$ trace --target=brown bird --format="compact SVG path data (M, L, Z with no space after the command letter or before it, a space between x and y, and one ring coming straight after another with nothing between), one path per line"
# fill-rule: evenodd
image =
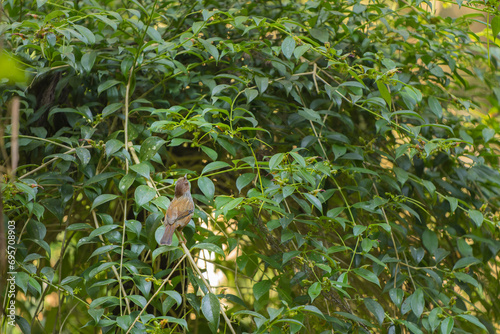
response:
M186 176L179 178L177 182L176 182L174 198L168 207L164 222L166 228L160 243L162 245L171 245L172 241L172 237L176 229L180 227L180 231L188 224L194 212L194 203L190 191L190 185Z

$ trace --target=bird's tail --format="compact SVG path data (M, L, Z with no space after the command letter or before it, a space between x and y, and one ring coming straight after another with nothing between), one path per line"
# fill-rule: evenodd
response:
M172 243L172 238L175 231L175 227L174 225L166 224L165 232L164 233L161 239L160 244L163 245L171 245Z

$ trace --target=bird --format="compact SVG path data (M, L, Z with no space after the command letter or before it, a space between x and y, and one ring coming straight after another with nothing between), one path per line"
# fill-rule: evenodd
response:
M174 232L178 227L181 230L188 224L194 213L194 203L190 191L190 185L186 175L178 179L176 183L174 197L167 210L164 221L165 226L165 230L160 242L161 245L171 245Z

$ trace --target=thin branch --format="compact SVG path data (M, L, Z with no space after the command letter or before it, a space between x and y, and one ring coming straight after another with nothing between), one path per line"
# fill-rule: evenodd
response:
M202 281L207 288L209 292L213 293L212 288L208 282L206 280L202 274L199 268L194 261L193 257L191 255L189 250L184 243L180 243L183 249L185 254L189 260L192 266L197 272ZM230 319L227 316L224 309L222 304L220 304L220 309L223 316L232 334L237 334L232 326ZM201 291L204 296L205 294L202 289Z
M14 178L16 173L17 168L19 159L19 116L20 100L18 96L14 96L12 100L11 105L11 177Z
M155 293L148 301L137 316L127 331L126 334L128 334L134 326L135 324L151 302L159 293L163 287L168 281L176 269L182 262L186 256L186 254L183 255L183 256L174 267L168 276L164 279L162 283Z
M118 280L118 285L119 283L120 289L118 290L122 291L125 298L127 309L129 313L131 313L130 304L129 306L129 301L126 297L127 297L127 294L124 287L121 279L121 275L118 272L114 264L111 268L113 271ZM92 215L96 228L100 227L99 226L96 215L95 210L92 210ZM102 235L99 235L100 240L104 243L105 243L104 239ZM112 259L108 252L107 254L106 252L109 261L112 262ZM120 272L121 270L121 266L120 266ZM121 294L120 292L120 296L121 298Z

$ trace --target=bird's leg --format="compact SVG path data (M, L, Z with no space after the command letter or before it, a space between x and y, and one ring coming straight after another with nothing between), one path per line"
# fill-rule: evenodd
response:
M178 230L179 233L178 236L180 235L182 237L182 241L180 237L179 239L178 237L179 243L183 243L186 244L187 242L187 241L183 233L182 234L182 229Z

